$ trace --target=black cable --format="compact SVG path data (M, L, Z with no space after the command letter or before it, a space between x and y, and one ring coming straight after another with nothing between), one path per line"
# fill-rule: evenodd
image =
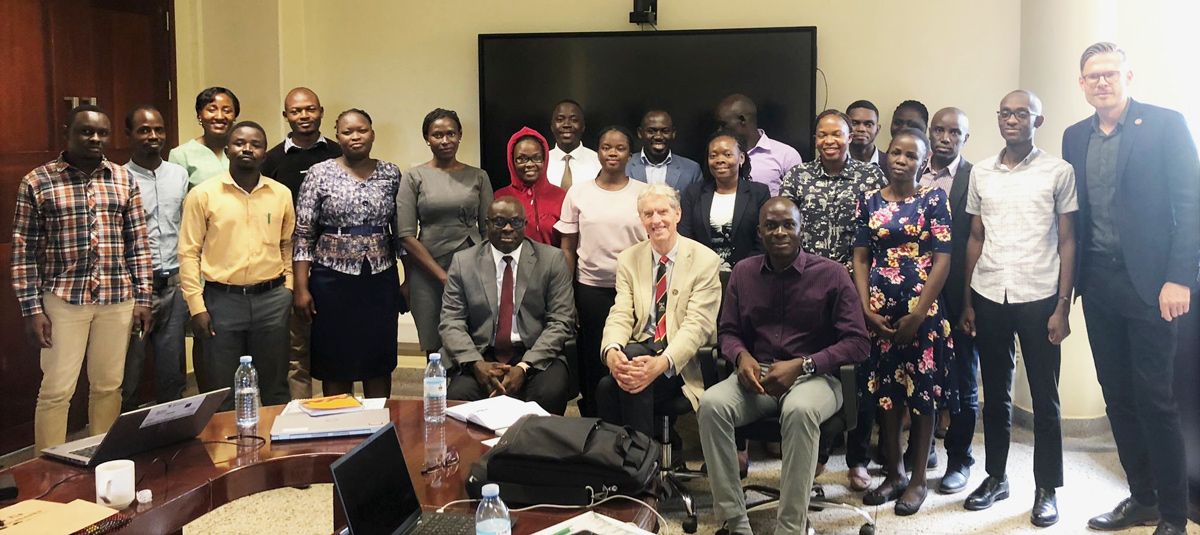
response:
M824 95L825 99L823 103L818 112L825 110L828 103L829 96L828 91L828 83L826 74L818 67L815 72L820 73L824 88Z
M38 500L43 498L60 486L64 483L72 479L85 475L89 475L90 472L85 471L64 478L54 484L42 494L34 498L34 500Z

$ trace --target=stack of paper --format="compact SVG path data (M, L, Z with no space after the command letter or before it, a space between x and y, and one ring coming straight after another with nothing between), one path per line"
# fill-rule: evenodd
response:
M527 415L544 416L551 415L534 401L524 402L508 396L498 396L490 398L454 406L446 408L446 415L459 420L477 424L495 432L495 431L509 427L522 417Z
M300 409L312 416L322 416L345 413L362 411L364 407L363 403L354 396L347 394L302 400L299 404Z
M321 415L336 414L336 413L313 414L304 408L303 403L310 400L298 399L294 399L287 404L280 415L286 415L298 413L303 413L317 416ZM387 399L385 398L354 398L360 405L359 410L368 410L385 408ZM347 411L351 413L356 411Z
M81 500L76 500L66 504L37 500L27 500L0 510L0 521L4 521L0 529L5 535L66 535L83 532L89 528L102 527L101 522L116 517L119 511ZM103 531L88 531L88 533L103 533Z

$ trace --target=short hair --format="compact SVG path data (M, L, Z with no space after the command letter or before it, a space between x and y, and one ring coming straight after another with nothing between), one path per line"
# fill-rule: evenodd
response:
M253 121L247 120L236 123L230 130L230 133L244 127L252 128L258 130L263 136L265 142L267 139L267 135L264 128L260 125Z
M728 137L734 140L740 153L746 156L744 161L739 168L739 180L751 180L751 161L748 154L748 144L744 137L731 130L724 128L720 128L711 134L705 142L705 153L707 156L708 147L715 139L723 137ZM713 177L706 163L704 167L703 181L707 182L715 182L715 177Z
M1121 58L1123 63L1129 61L1125 50L1115 43L1105 41L1096 43L1086 48L1082 54L1080 60L1080 71L1082 72L1088 60L1092 57L1100 54L1109 53L1117 53Z
M141 104L130 109L125 116L125 126L127 130L133 130L133 122L135 117L139 112L146 111L150 111L161 114L161 113L155 106L148 104Z
M623 126L617 125L609 125L600 130L597 140L602 139L604 135L610 132L615 131L622 134L627 138L627 143L631 144L631 152L632 150L632 144L635 138L631 132Z
M928 125L930 118L929 112L926 106L922 103L916 100L905 100L898 105L894 110L893 115L902 109L907 108L917 111L921 116L925 124Z
M455 111L441 108L436 108L426 115L422 123L422 137L428 137L430 128L432 123L440 119L447 118L454 121L459 133L462 134L462 125L458 115Z
M878 119L880 115L878 108L870 100L858 100L851 103L846 109L845 113L848 114L855 109L867 109L875 113Z
M357 108L350 108L340 113L337 117L335 121L335 125L341 121L343 117L349 114L358 114L364 117L367 121L369 125L374 125L371 116L365 111L361 109Z
M581 115L584 115L584 109L580 103L572 99L564 99L557 102L552 109L552 115L556 109L563 104L571 104L580 109Z
M828 116L836 116L843 121L847 128L848 129L852 128L852 123L847 114L835 109L828 109L817 115L815 124L819 124L822 119Z
M915 138L922 142L926 150L926 155L931 150L929 138L923 131L913 128L904 128L899 131L892 138L893 141L903 136L910 136Z
M232 91L224 87L218 86L214 86L205 89L197 95L195 105L196 114L200 114L207 105L215 101L217 95L224 94L228 96L233 102L235 118L240 115L240 101Z
M102 109L95 105L91 104L82 104L75 107L69 111L66 117L65 127L69 130L79 113L92 112L98 113L107 117L107 113Z
M639 192L637 199L637 206L639 214L641 212L643 201L651 197L657 197L667 199L671 207L679 213L681 210L681 203L678 191L674 188L666 184L657 183L648 185Z

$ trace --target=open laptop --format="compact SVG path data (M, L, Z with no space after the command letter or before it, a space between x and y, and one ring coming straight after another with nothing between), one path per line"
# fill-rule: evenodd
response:
M390 411L386 408L366 409L361 411L321 416L312 416L300 410L290 412L286 410L275 418L270 431L271 441L280 441L340 437L372 434L391 422Z
M194 438L203 431L222 402L230 392L230 387L125 413L119 416L107 433L44 449L42 453L49 457L75 464L89 467L115 459L125 458L138 453Z
M350 535L469 535L474 533L474 515L423 512L413 483L410 477L394 424L390 423L332 464L331 468L336 492L344 510Z

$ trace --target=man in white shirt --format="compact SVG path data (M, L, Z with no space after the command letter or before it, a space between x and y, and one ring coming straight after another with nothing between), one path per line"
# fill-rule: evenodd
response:
M551 119L551 131L556 144L548 156L546 172L548 180L553 184L567 190L574 184L595 179L602 168L596 151L587 148L582 145L582 138L586 125L583 111L581 105L573 100L568 99L560 102L555 106Z

